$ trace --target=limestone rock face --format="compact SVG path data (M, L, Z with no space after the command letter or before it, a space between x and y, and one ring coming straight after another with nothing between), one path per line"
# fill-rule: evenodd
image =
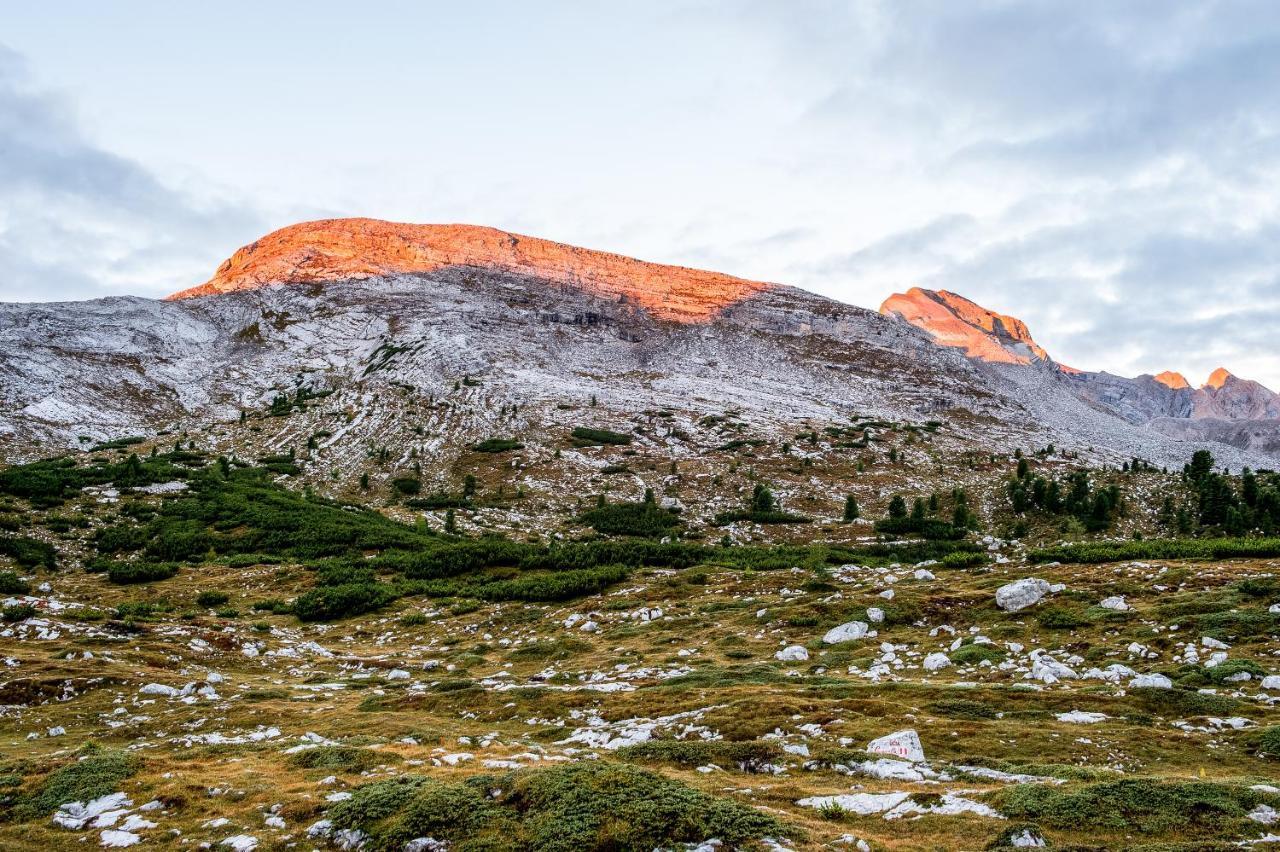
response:
M993 312L955 293L917 288L890 297L881 305L880 312L887 316L896 316L926 331L941 345L962 348L969 357L988 362L1020 364L1051 360L1047 352L1034 341L1026 325L1019 319Z
M450 268L465 268L526 276L618 301L632 303L657 318L688 323L705 322L730 305L769 288L769 284L701 270L645 262L622 256L472 225L418 225L354 218L300 223L275 231L236 251L207 282L169 296L173 300L255 289L269 284L326 282L428 273Z

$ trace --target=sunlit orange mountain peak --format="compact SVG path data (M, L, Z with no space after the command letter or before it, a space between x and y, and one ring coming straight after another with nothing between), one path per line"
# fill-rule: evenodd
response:
M1185 389L1189 389L1190 385L1184 376L1180 373L1173 371L1164 371L1152 377L1157 382L1175 390Z
M1028 364L1034 361L1050 361L1048 353L1034 341L1026 325L1019 319L991 311L957 294L945 290L937 291L914 287L904 293L891 295L881 306L880 312L887 316L896 316L924 330L939 344L963 349L968 357L991 362Z
M1216 389L1221 389L1226 383L1230 379L1235 377L1229 371L1224 368L1220 367L1211 373L1206 382L1205 387Z
M712 272L640 261L631 258L473 225L413 225L363 218L343 218L300 223L273 232L236 251L206 283L171 295L170 301L258 288L270 284L324 282L426 273L449 268L473 268L529 276L638 306L657 318L688 323L705 322L727 307L775 285Z

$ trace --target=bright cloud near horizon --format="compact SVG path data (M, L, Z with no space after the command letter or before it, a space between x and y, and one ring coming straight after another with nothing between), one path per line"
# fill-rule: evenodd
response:
M1280 6L1270 1L1125 2L774 2L536 3L307 2L190 4L69 2L9 6L0 38L0 301L44 301L126 294L158 296L204 281L235 248L294 221L339 216L481 224L639 257L792 284L869 308L910 285L951 290L1021 319L1056 359L1076 367L1132 375L1178 369L1197 385L1218 365L1280 390L1280 38Z

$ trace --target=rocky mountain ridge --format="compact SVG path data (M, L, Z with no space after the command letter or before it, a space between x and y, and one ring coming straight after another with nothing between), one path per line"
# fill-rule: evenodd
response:
M453 268L522 275L545 283L577 289L591 295L637 305L656 318L681 322L706 322L726 307L774 285L706 271L641 261L618 255L472 225L410 225L371 219L340 219L299 223L276 231L235 252L206 283L169 296L173 300L255 289L266 284L328 282L427 274Z
M1280 452L1280 395L1254 381L1237 378L1224 368L1217 368L1200 388L1193 388L1182 374L1171 372L1127 378L1108 373L1082 371L1057 363L1033 338L1026 324L1016 318L990 311L955 293L914 288L886 299L879 312L918 327L941 345L962 350L970 359L994 365L1005 365L1060 374L1079 397L1137 425L1145 425L1173 437L1230 443L1238 447L1260 449L1266 453Z
M331 220L286 228L238 251L209 282L163 301L122 298L55 304L0 305L0 443L7 458L22 458L126 435L204 429L225 452L270 451L315 442L335 470L369 452L369 446L412 447L418 459L447 459L469 443L508 433L535 444L564 411L594 399L597 417L623 427L663 410L677 423L734 413L764 436L787 440L797 433L859 417L911 423L946 422L955 441L978 448L1059 446L1091 459L1117 462L1138 455L1160 464L1181 465L1195 448L1185 441L1220 440L1208 418L1198 418L1195 434L1162 423L1189 421L1183 392L1160 383L1062 371L1034 341L1024 324L947 293L937 305L958 309L966 325L984 331L1010 358L994 361L972 357L908 322L788 287L666 266L468 226L396 226L371 220ZM325 392L325 420L314 411L274 433L250 432L236 420L301 393ZM1262 466L1280 446L1235 422L1218 454L1225 464ZM1232 402L1239 381L1227 380L1212 395L1225 411L1270 410ZM706 450L680 441L675 427L662 437L674 454Z

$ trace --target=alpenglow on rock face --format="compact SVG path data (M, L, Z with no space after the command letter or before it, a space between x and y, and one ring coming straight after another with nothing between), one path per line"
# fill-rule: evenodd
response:
M880 312L887 316L896 316L926 331L941 345L962 348L969 357L984 361L1027 365L1035 361L1050 361L1048 353L1034 341L1025 323L1014 317L995 313L955 293L917 288L890 297L881 305Z
M524 275L637 305L656 318L690 323L705 322L726 308L774 285L712 272L640 261L623 256L472 225L418 225L354 218L299 223L273 232L235 252L206 283L171 295L171 300L250 290L269 284L324 282L430 273L451 267Z

